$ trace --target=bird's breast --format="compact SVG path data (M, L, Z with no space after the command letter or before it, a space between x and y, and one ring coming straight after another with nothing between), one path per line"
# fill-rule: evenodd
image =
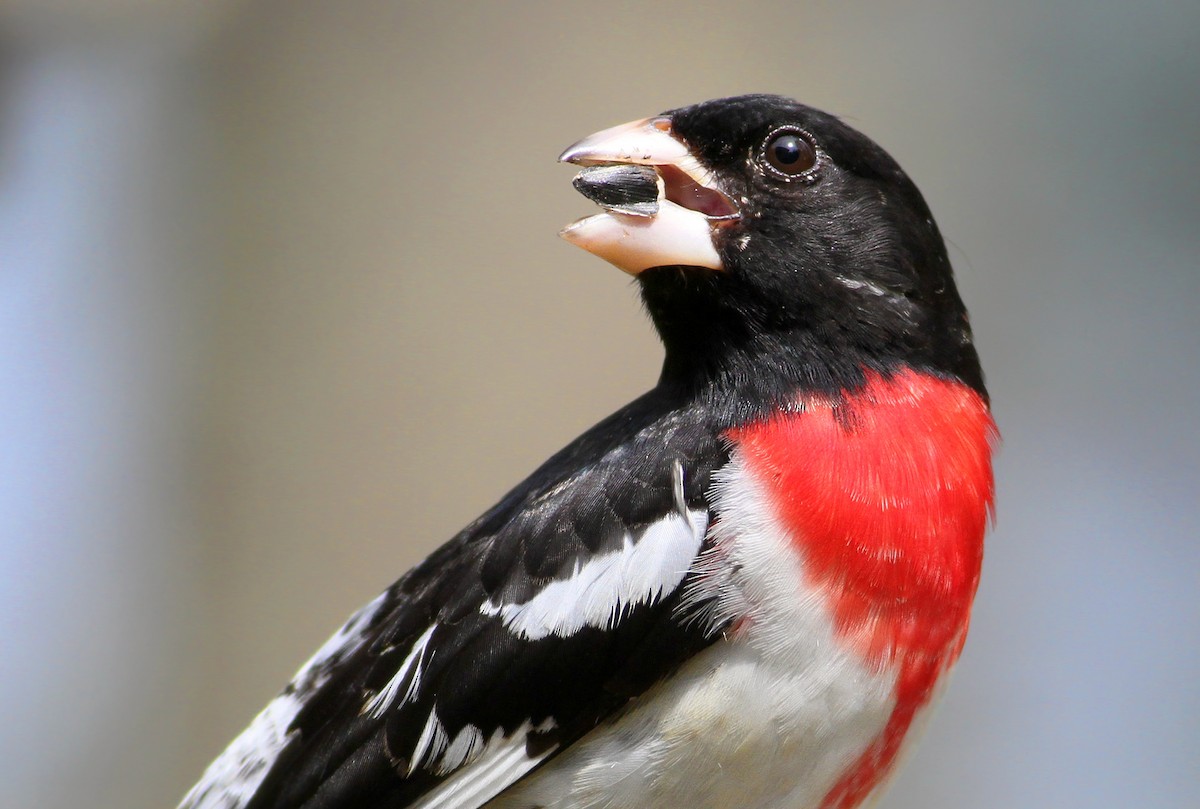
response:
M782 670L796 666L798 692L820 690L836 698L846 688L859 688L860 705L845 700L841 714L849 725L871 732L856 754L845 761L818 805L825 809L846 809L860 804L893 768L908 731L961 651L980 574L984 533L994 494L990 458L995 429L985 401L975 391L958 383L909 371L886 378L873 376L861 391L837 400L802 399L794 409L732 431L733 458L717 489L717 540L735 572L731 598L740 599L743 618L737 628ZM881 715L877 688L887 691L887 711Z

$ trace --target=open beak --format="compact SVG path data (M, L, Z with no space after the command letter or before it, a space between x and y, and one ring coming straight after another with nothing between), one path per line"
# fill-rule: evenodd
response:
M577 221L560 231L563 238L634 275L653 267L682 265L724 270L712 238L715 229L736 221L740 215L738 207L719 187L712 173L702 166L682 141L672 135L670 118L658 116L603 130L580 141L566 150L558 160L585 167L575 180L575 187L606 211Z

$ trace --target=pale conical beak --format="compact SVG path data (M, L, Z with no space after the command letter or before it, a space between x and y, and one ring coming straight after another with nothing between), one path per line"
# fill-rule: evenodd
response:
M563 238L634 275L654 267L683 265L718 270L725 269L712 239L716 229L737 221L739 210L683 142L671 133L671 119L659 116L615 127L590 135L564 151L559 161L584 166L650 166L656 175L644 171L584 171L576 181L577 188L605 208L605 212L576 221L560 231Z

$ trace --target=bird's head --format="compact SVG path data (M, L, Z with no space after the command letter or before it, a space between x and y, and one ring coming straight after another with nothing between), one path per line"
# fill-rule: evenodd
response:
M830 115L779 96L753 95L709 101L599 132L570 147L559 159L585 167L575 185L606 210L564 228L563 237L637 277L649 311L667 349L663 380L665 384L750 386L769 398L801 388L834 392L857 386L867 371L887 373L903 365L954 377L983 393L983 384L965 309L957 293L942 237L919 191L894 160L874 142Z

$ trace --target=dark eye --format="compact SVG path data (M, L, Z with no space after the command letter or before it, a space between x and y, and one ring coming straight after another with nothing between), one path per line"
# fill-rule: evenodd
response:
M786 177L797 176L809 170L816 164L817 156L815 148L803 134L794 132L784 132L769 138L764 149L764 157L767 164L773 171Z

